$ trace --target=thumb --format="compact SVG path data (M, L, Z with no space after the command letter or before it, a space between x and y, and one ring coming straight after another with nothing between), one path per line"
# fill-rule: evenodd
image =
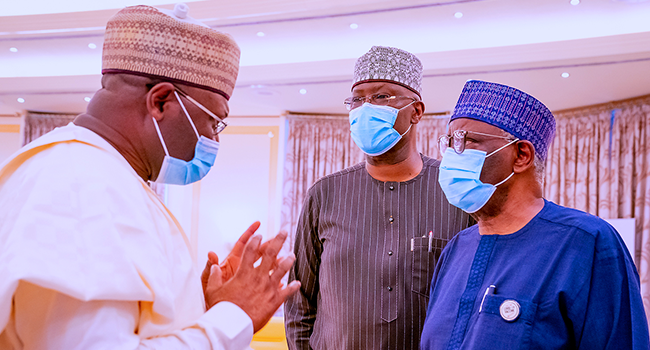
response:
M215 292L221 288L223 284L222 279L222 275L221 268L216 264L211 266L210 270L210 274L207 282L207 286L205 290L205 300L208 311L216 302L214 299Z
M220 288L223 284L222 277L222 273L221 269L218 264L214 264L211 266L210 275L208 281L208 286L211 290L215 290Z
M219 264L219 259L216 253L212 251L211 250L208 254L208 261L212 264Z

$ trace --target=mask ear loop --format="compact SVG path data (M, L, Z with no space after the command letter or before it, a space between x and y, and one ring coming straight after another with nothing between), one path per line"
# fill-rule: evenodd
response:
M486 154L486 158L494 154L510 145L520 140L517 138L515 139L501 147L487 155Z
M175 90L174 93L185 114L197 137L197 139L200 139L200 136L197 130L186 109L177 92Z
M500 182L494 185L496 187L497 187L502 184L504 183L511 178L514 174L514 172L512 172L507 178Z
M413 124L411 123L408 128L404 133L400 134L400 137L402 137L407 134L410 130ZM415 100L412 101L412 102L403 107L398 110L398 112L408 107L417 101Z
M495 153L516 142L520 140L517 138L515 139L503 146L487 155L486 158ZM497 187L504 183L508 180L514 175L514 170L510 175L500 182L494 185L496 187Z
M407 134L410 130L413 124L410 124L407 130L402 134L399 135L402 137Z
M155 118L152 117L153 122L158 135L164 150L166 156L169 156L169 152L168 151L165 143L162 137L161 130L160 132L159 126Z

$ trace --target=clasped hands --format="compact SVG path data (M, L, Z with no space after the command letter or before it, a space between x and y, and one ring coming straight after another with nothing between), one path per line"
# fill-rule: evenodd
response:
M286 286L281 283L282 278L292 266L295 259L293 255L278 259L277 255L287 237L286 233L281 233L261 245L261 236L252 236L260 226L260 222L254 222L241 236L226 259L220 265L217 255L213 252L209 252L207 262L201 277L206 305L208 309L217 303L223 301L229 301L240 307L252 319L255 333L267 323L274 313L286 299L300 288L300 283L295 281ZM255 268L254 264L261 257L261 263Z

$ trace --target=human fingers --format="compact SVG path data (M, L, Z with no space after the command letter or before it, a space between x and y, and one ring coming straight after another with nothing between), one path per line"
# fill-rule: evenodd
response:
M206 265L201 275L201 280L203 288L204 294L206 289L211 271L211 266L213 265L217 265L219 264L219 260L217 255L213 252L209 252L208 255L208 260L206 261Z
M293 281L283 289L281 289L279 293L282 300L286 300L287 298L295 293L300 289L301 285L302 284L298 281Z
M223 284L221 268L215 264L211 266L210 275L208 280L207 287L204 292L205 293L205 297L207 309L209 309L216 303L213 298L216 291L221 288Z
M277 266L271 274L270 278L272 283L279 283L283 277L289 270L293 265L296 258L292 255L279 259Z
M254 223L250 225L248 229L243 233L235 244L230 254L237 256L241 255L246 245L249 240L258 229L261 224L259 221L255 221Z
M261 242L261 236L253 236L248 242L245 246L243 252L240 266L238 271L247 271L250 269L252 269L255 262L258 258L260 242Z
M276 264L277 255L281 249L283 244L287 237L287 233L281 232L268 242L268 245L265 249L262 255L262 261L259 267L267 271L271 271Z
M219 264L219 259L216 253L212 251L211 251L209 252L208 253L208 262L210 262L213 264Z

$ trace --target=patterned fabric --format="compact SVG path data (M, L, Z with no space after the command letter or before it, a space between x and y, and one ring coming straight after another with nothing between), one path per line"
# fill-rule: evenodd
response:
M543 209L521 229L509 235L480 235L477 224L457 234L446 246L439 260L435 275L421 341L421 350L458 349L568 349L581 350L604 349L649 350L648 326L640 293L638 275L622 241L613 228L602 219L574 209L566 208L545 200ZM507 306L519 305L508 312Z
M391 47L373 46L370 50L356 61L352 88L359 84L366 82L381 81L387 81L396 83L405 87L415 92L421 97L422 65L420 61L415 55L403 50Z
M546 163L544 197L558 204L585 211L606 219L615 218L635 218L636 251L632 254L639 272L643 299L648 319L650 319L650 95L640 97L623 101L556 112L557 128L555 139L551 145Z
M350 136L350 125L348 116L334 116L289 114L287 118L287 147L284 164L283 198L281 212L281 230L290 233L284 248L286 252L292 251L293 242L301 207L306 197L308 189L320 178L358 163L365 159L363 152L355 145ZM449 119L448 115L425 115L413 129L417 133L416 144L417 149L426 156L439 159L440 155L437 140L445 132Z
M535 150L542 160L546 159L548 147L553 139L555 130L555 119L549 109L542 103L532 96L515 88L500 84L474 80L470 80L465 85L454 110L451 120L459 118L468 118L488 123L508 132L519 139L529 141L534 145Z
M429 289L437 259L446 243L458 232L469 225L470 217L447 202L437 182L439 161L423 156L423 168L419 175L405 182L381 182L368 175L364 162L320 179L309 191L298 226L294 251L296 260L288 279L301 281L301 290L286 301L285 311L289 349L417 349L424 321Z
M473 261L470 268L469 275L465 289L460 299L456 321L452 330L449 343L447 347L448 350L456 350L460 348L464 339L475 302L476 296L484 282L485 273L498 235L480 236L480 242L476 250Z
M162 78L209 90L221 94L227 99L232 95L239 69L240 49L231 36L200 25L177 19L150 6L132 6L119 11L107 24L104 40L102 62L102 73L127 73Z

